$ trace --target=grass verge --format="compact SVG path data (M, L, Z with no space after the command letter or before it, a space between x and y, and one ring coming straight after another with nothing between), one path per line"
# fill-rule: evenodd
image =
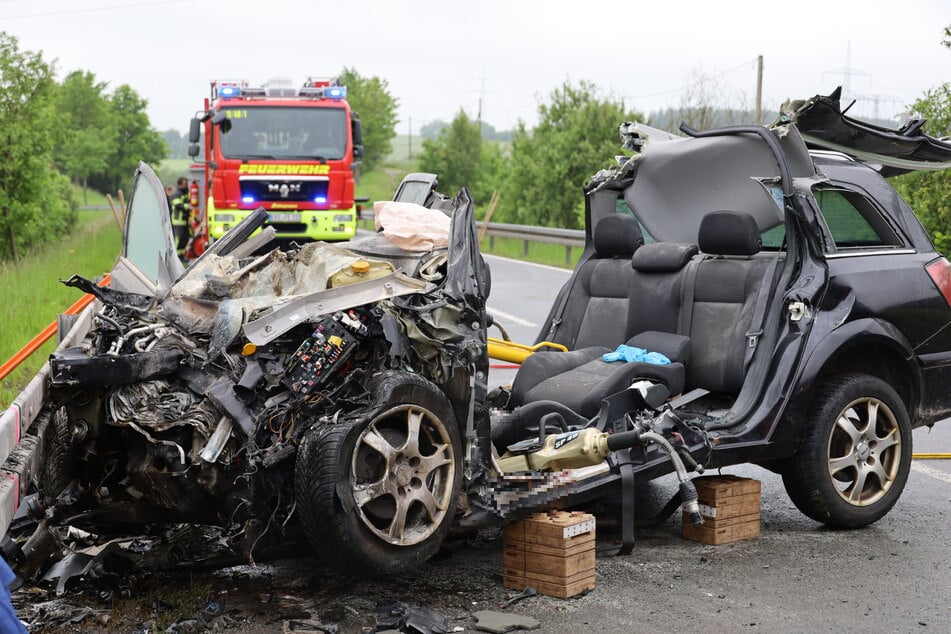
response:
M33 252L18 264L0 262L0 321L3 325L0 340L0 363L8 359L67 308L82 296L78 290L64 286L57 281L76 273L92 279L109 271L120 250L120 233L110 211L79 211L79 223L72 234L45 248ZM0 409L5 408L41 367L56 344L55 337L36 352L0 383Z

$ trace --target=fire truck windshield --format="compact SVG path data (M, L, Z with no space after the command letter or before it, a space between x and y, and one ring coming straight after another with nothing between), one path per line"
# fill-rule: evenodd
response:
M230 130L219 135L221 152L227 158L268 159L309 159L338 160L344 158L347 147L347 122L345 109L338 107L287 107L256 105L252 107L228 107L223 109L231 123Z

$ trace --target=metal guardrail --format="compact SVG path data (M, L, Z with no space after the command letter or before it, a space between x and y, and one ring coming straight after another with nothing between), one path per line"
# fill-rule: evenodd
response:
M476 221L479 233L489 240L488 247L491 251L495 246L495 238L502 238L513 239L522 241L522 255L527 257L530 243L535 242L561 245L565 246L565 263L569 266L572 262L572 249L577 248L583 249L585 244L585 231L581 230L500 223L487 223ZM373 222L373 210L363 210L361 214L361 220Z

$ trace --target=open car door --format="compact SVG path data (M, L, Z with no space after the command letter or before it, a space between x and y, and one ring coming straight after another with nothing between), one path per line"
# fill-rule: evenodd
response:
M183 272L184 268L176 253L170 217L168 200L163 187L155 173L147 164L140 162L135 172L124 222L121 253L112 271L111 287L117 290L155 296L162 296Z

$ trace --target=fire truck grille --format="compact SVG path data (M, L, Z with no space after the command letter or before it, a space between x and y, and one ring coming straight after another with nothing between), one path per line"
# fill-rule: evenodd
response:
M241 179L240 186L242 200L249 202L294 201L327 202L328 180L281 180L277 179L265 180Z

